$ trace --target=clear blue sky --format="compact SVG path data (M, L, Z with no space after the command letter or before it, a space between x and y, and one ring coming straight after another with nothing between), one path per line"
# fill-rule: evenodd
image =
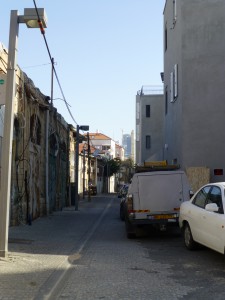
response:
M115 140L121 142L122 133L129 133L135 129L135 97L137 92L144 85L162 85L160 74L163 70L163 11L165 0L74 0L56 1L36 0L37 7L45 7L48 18L48 27L45 34L51 54L56 62L55 66L66 100L71 106L71 112L78 125L90 125L90 132L96 132L96 130L109 136ZM42 35L38 29L27 29L25 25L21 23L20 28L18 48L18 64L22 69L33 81L36 86L45 94L51 96L51 67L49 58ZM33 0L6 0L1 7L0 13L1 27L0 41L8 48L10 10L18 10L22 16L24 8L34 8ZM76 126L69 114L63 101L55 100L54 105L67 122ZM54 80L54 98L63 98L55 80Z

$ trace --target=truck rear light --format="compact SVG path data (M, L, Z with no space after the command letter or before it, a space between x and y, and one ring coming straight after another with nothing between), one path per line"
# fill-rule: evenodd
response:
M127 195L127 208L128 212L132 212L133 210L133 198L132 194L128 194L130 195Z
M180 211L180 209L181 208L178 207L174 208L174 211Z

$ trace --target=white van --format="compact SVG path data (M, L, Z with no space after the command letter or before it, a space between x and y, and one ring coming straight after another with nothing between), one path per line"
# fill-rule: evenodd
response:
M181 203L190 199L190 188L187 177L184 171L180 170L176 170L172 171L158 171L138 173L134 174L131 184L129 186L125 202L125 221L127 237L131 238L136 236L136 229L141 226L148 225L158 226L161 230L165 230L167 225L170 223L175 223L178 225L179 212Z

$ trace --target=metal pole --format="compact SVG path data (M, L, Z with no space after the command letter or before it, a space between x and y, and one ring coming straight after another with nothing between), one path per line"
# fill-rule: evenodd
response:
M54 58L51 58L51 62L52 66L51 71L51 105L53 105L53 87L54 73Z
M85 163L86 165L85 159L86 161L85 154L86 154L85 147L83 147L83 199L85 199L85 174L86 170Z
M13 129L14 113L15 91L16 76L17 56L17 45L19 28L18 17L18 11L15 10L11 11L10 26L9 40L8 55L7 78L6 89L6 100L4 122L4 133L3 138L2 157L2 161L0 199L0 257L6 257L8 250L9 209L10 201L11 179L11 171L12 149Z
M110 193L110 177L111 179L110 174L110 166L108 166L108 193Z
M91 172L90 167L90 143L89 136L89 132L87 132L88 148L88 200L90 203L91 199L91 195L90 184L90 170Z
M107 193L109 193L109 172L108 168L109 168L108 164L108 160L107 162Z
M78 180L79 164L79 125L77 125L76 136L76 141L75 158L75 167L74 165L75 169L75 210L78 210Z

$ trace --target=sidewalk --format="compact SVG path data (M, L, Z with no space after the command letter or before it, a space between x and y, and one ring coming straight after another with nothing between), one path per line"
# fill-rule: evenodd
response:
M65 208L63 211L53 213L52 215L35 220L31 226L27 225L9 228L9 250L7 258L0 258L0 299L20 299L48 299L48 297L40 296L50 293L47 289L57 278L61 276L69 266L70 259L74 260L82 241L97 221L107 205L115 196L113 195L102 195L93 197L90 202L86 199L79 202L78 212L74 207Z

